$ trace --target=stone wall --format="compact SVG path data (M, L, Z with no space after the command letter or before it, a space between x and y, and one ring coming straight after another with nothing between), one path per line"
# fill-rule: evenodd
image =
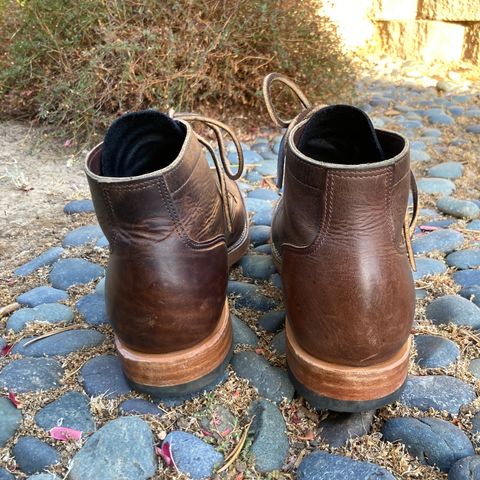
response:
M480 0L325 0L320 13L327 15L336 23L348 49L353 49L375 41L385 52L407 59L419 59L426 62L445 61L467 61L480 65Z

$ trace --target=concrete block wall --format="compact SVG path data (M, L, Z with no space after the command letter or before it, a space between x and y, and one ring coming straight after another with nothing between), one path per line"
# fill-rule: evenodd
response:
M347 48L354 49L372 41L379 45L385 52L407 59L419 59L426 62L445 61L467 61L480 65L480 0L323 0L323 6L318 13L329 16L336 24Z

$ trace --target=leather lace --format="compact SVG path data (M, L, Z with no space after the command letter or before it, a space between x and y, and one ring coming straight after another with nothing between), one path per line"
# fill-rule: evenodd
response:
M217 120L194 113L184 112L170 112L170 117L192 122L199 122L211 129L215 136L218 146L218 156L208 141L203 137L195 132L195 134L201 144L209 151L214 163L219 181L224 213L228 231L232 233L233 227L233 220L229 202L229 194L226 182L226 176L232 180L237 180L241 177L244 167L244 157L240 142L232 129L222 122ZM232 140L237 153L238 163L237 171L234 174L230 168L224 140L222 134L222 130L226 132Z
M271 73L264 78L263 85L263 94L267 110L274 124L280 127L287 128L283 139L288 138L291 129L294 125L299 116L303 114L305 118L320 107L313 108L310 102L302 90L289 78L279 73ZM272 99L272 85L276 82L280 83L288 87L299 101L303 108L300 114L293 119L287 120L282 119L274 105ZM410 221L409 219L408 210L405 216L403 226L403 232L407 253L412 270L416 272L416 265L411 242L418 218L418 191L416 181L413 173L410 169L410 187L413 199L413 211ZM284 141L282 141L278 157L278 164L277 185L281 188L283 181L284 174L285 152Z

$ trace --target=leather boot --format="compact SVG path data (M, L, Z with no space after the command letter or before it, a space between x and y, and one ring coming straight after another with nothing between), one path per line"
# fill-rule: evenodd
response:
M110 244L110 250L105 289L107 311L114 329L116 345L126 377L135 389L158 397L173 396L200 391L223 376L232 352L232 332L226 295L228 268L240 258L248 247L248 219L241 194L234 180L242 174L243 160L240 144L232 132L220 122L190 114L179 115L177 119L152 110L124 115L112 124L103 141L88 154L85 168L98 221ZM233 175L226 163L221 127L231 135L237 148L239 159L239 171ZM221 162L206 141L194 132L190 122L198 120L212 128L219 141ZM216 172L210 170L201 143L207 144L215 162Z
M414 193L414 211L417 212L416 187L410 170L409 141L399 134L387 130L375 129L367 115L359 109L346 105L311 107L304 94L289 80L277 74L271 74L265 79L264 88L268 110L277 125L287 127L280 152L278 181L284 181L284 192L275 212L272 224L272 254L276 265L281 274L287 317L286 327L288 371L298 392L315 408L349 412L357 412L379 408L399 397L407 375L415 301L413 276L410 269L415 266L409 243L416 219L416 212L411 223L406 222L407 206L410 187ZM305 108L293 121L285 121L279 118L271 102L271 84L276 81L289 85Z

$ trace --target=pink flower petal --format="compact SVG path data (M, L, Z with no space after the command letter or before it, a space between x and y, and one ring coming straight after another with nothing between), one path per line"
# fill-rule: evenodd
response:
M440 227L432 226L422 225L419 227L421 231L430 232L442 229Z
M0 353L1 356L7 356L9 354L13 347L13 345L6 344L1 350Z
M16 397L15 393L12 391L11 390L8 394L8 397L11 402L17 409L22 408L22 406L21 404Z
M169 467L173 465L173 460L171 452L169 443L168 442L164 442L161 447L157 447L155 448L157 455L159 455L167 466Z
M49 432L52 438L56 440L65 441L72 440L79 441L82 436L82 432L77 430L72 429L65 427L53 427Z

